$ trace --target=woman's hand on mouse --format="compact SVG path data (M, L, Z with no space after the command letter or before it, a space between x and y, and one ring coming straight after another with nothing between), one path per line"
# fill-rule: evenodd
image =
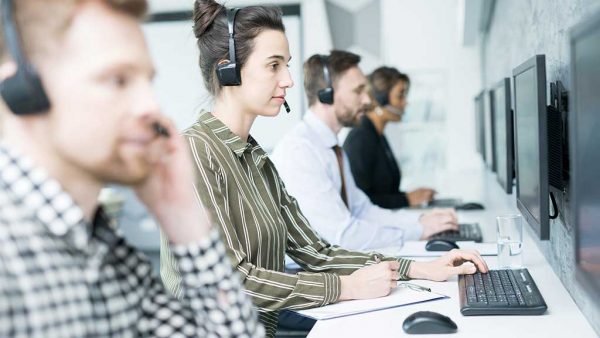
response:
M442 256L432 261L420 262L412 262L409 270L408 277L412 279L425 279L435 281L444 281L453 276L463 274L472 274L478 271L486 273L489 270L487 265L481 256L477 251L472 251L453 249ZM473 264L463 264L470 261Z

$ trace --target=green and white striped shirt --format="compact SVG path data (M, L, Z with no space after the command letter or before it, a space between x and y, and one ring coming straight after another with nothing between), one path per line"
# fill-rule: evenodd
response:
M192 151L197 177L195 186L198 198L210 213L212 220L218 224L230 260L242 275L246 291L259 311L260 319L267 329L268 336L273 336L277 327L278 309L301 309L321 306L338 301L341 289L339 275L347 275L364 266L375 263L375 253L363 253L345 250L339 247L330 245L315 232L301 212L295 199L288 194L273 164L265 152L251 136L246 143L220 121L204 110L195 124L184 132ZM169 244L163 235L161 246L161 276L166 287L178 297L181 293L180 284L181 280L174 260L170 257ZM295 274L284 273L284 259L286 253L306 271ZM411 260L388 258L386 260L400 260L400 277L406 280Z

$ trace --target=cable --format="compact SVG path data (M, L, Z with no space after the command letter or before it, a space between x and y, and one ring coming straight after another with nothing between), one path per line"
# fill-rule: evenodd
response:
M558 218L559 212L558 208L553 192L550 192L550 197L552 204L552 208L554 212L554 214L550 214L549 217L550 219L554 219Z

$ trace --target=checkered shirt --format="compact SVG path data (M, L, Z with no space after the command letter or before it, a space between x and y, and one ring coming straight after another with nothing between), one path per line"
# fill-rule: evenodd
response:
M82 211L56 181L48 176L42 169L35 167L29 159L0 143L0 337L263 337L264 330L257 321L256 314L242 289L239 276L234 274L216 230L199 242L183 246L173 246L172 251L183 278L184 288L181 301L170 295L159 281L152 276L151 265L145 256L128 244L110 225L109 220L100 207L92 224L84 220Z

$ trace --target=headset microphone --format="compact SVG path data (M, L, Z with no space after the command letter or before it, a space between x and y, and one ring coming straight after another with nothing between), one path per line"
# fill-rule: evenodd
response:
M284 100L284 104L283 102L286 112L289 113L291 112L291 109L288 104L287 101Z
M384 108L390 112L391 113L398 116L402 116L403 114L403 110L401 109L399 109L389 104L387 104Z

